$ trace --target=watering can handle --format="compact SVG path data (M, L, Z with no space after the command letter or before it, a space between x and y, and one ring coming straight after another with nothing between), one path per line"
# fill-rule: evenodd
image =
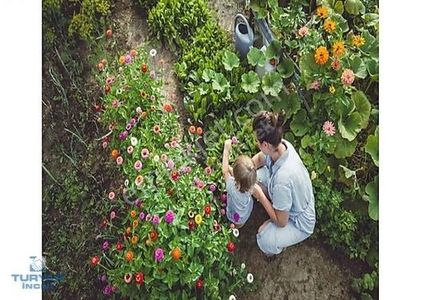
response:
M250 26L246 17L242 14L238 14L235 16L234 23L234 32L238 23L237 19L241 19L242 22L241 23L245 24L247 27L248 33L248 37L249 35L250 40L253 40L254 36L253 37L253 32Z

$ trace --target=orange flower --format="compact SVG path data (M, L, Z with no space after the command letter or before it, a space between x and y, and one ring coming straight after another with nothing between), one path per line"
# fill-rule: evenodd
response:
M362 36L358 35L354 35L352 39L352 45L356 47L360 47L364 45L365 44L365 40Z
M147 113L148 112L144 111L141 113L141 117L143 120L146 119L147 115Z
M167 103L163 105L163 109L167 112L172 112L173 110L173 106L169 103Z
M321 18L327 18L328 14L328 10L327 7L322 6L318 6L320 7L317 7L316 11L316 15Z
M131 232L131 227L127 227L126 230L126 234L130 234Z
M139 240L138 236L132 236L131 241L132 244L134 245L138 243L138 238Z
M130 56L132 57L136 57L138 53L136 50L132 49L131 51L130 49Z
M160 133L160 126L159 125L155 125L153 128L153 132L157 134Z
M103 71L105 66L100 62L101 63L98 63L97 67L99 71Z
M137 214L138 213L134 210L133 209L130 213L130 216L133 218L135 218Z
M337 41L333 44L332 48L332 52L334 57L340 57L344 55L345 53L345 46L343 41Z
M105 59L101 59L100 63L102 63L105 67L107 64L107 60Z
M326 19L323 26L326 32L331 33L333 33L335 31L336 27L336 22L330 19Z
M123 65L124 63L125 65L125 56L120 56L119 60L119 64Z
M135 228L138 226L138 220L134 220L132 225L134 229Z
M125 258L128 262L132 261L134 257L134 253L130 250L125 253Z
M314 56L316 64L323 65L328 61L329 57L329 52L328 52L326 47L322 46L321 46L317 48Z
M203 129L201 127L197 127L196 131L198 135L202 135L203 133Z
M171 255L173 259L173 260L177 261L181 258L181 254L182 254L180 249L181 248L177 247L175 248L171 251Z
M113 149L111 153L111 156L114 158L112 159L116 159L119 155L119 151L117 149Z
M149 237L151 241L156 241L158 237L158 233L156 231L152 231L149 233Z
M106 85L105 88L105 93L108 94L111 90L111 86L110 85Z
M148 69L148 67L144 62L141 66L141 71L144 73L146 73Z
M196 130L195 125L194 127L193 125L189 127L189 131L191 134L195 134L196 132Z

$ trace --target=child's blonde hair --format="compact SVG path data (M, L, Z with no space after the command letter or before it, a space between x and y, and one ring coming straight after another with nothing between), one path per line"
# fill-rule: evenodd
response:
M255 167L253 162L251 158L244 155L240 155L236 160L233 167L233 170L235 181L240 192L245 192L250 191L252 187L253 187L257 180L257 176Z

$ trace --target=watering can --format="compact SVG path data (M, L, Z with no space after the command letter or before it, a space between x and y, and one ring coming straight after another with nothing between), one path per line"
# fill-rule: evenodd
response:
M241 14L237 14L234 21L234 32L235 46L236 50L240 53L241 58L245 58L250 48L253 44L254 40L254 33L247 20L245 16Z

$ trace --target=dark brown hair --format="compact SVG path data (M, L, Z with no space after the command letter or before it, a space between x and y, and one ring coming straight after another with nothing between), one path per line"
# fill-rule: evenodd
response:
M281 141L283 136L284 112L278 113L269 112L265 111L261 111L254 117L253 124L253 130L255 133L258 141L261 143L265 142L265 141L274 146L277 147Z
M250 191L252 187L253 187L257 180L256 168L254 167L254 163L250 157L244 155L240 155L236 160L233 167L233 170L235 181L240 192L245 192Z

